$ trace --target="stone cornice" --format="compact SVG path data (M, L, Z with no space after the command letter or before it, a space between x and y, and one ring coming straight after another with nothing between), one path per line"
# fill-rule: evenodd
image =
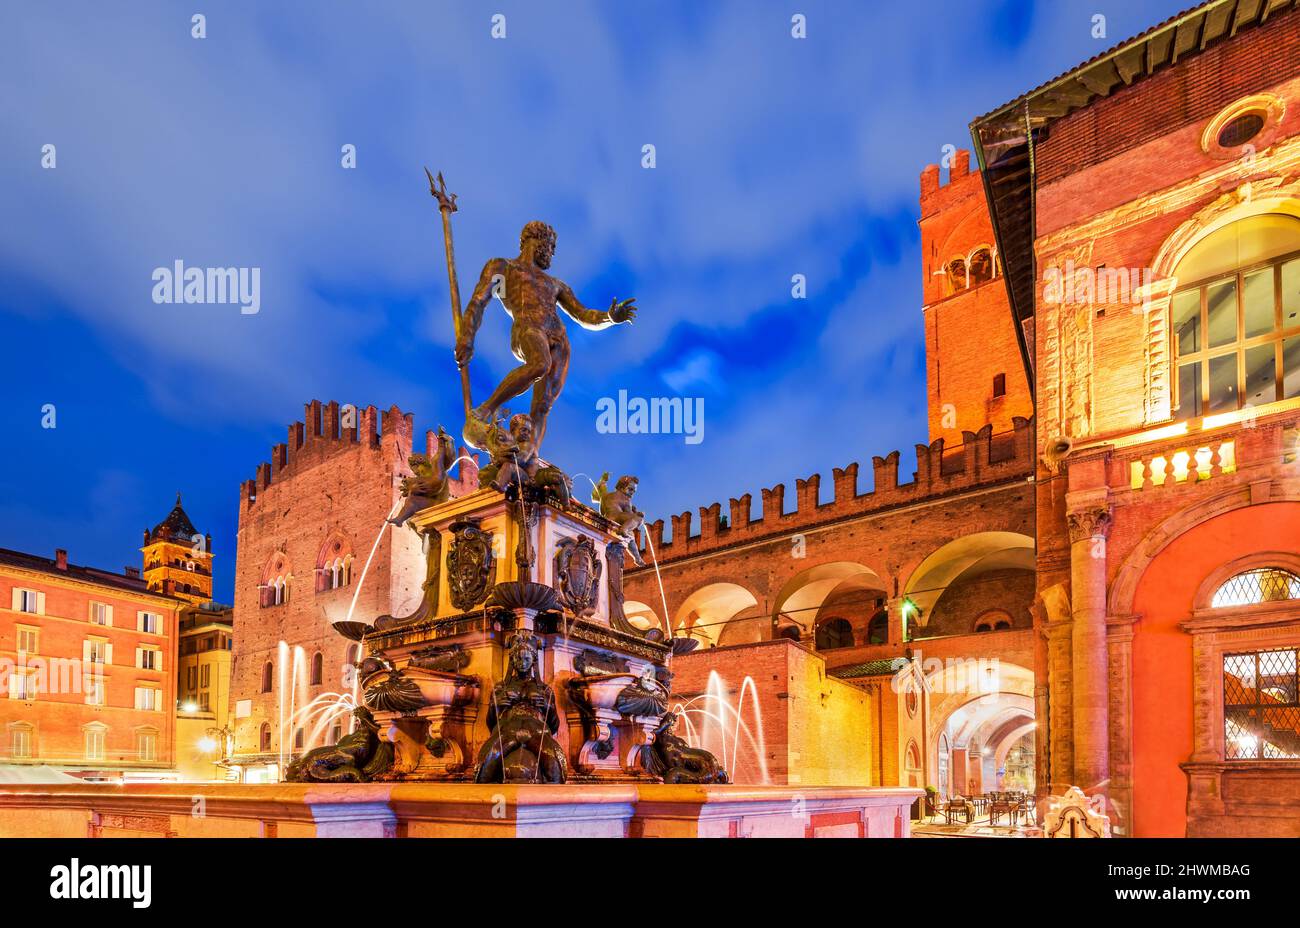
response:
M1212 608L1196 610L1189 619L1179 623L1179 628L1192 635L1252 629L1264 629L1296 625L1298 608L1294 600L1272 603L1264 603L1245 606Z

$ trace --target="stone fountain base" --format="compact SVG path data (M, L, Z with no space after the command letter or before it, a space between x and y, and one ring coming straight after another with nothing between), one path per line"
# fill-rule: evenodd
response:
M600 784L532 786L457 783L245 784L223 782L198 784L7 784L0 787L0 838L21 837L629 837L910 837L909 808L922 791L903 788L811 788L634 784ZM204 798L204 815L195 815L195 796Z
M372 713L381 739L392 745L393 765L373 779L380 781L472 781L493 744L511 745L493 726L493 719L525 694L496 686L511 679L511 644L521 635L531 642L533 688L563 757L566 783L653 782L659 779L645 770L642 754L667 706L671 643L650 639L629 624L622 613L622 573L626 544L612 523L590 508L574 502L560 504L545 497L526 503L487 488L414 511L408 525L423 536L429 556L425 600L412 616L379 618L374 624L350 623L338 631L363 643L360 699ZM516 774L521 766L512 759L508 765Z

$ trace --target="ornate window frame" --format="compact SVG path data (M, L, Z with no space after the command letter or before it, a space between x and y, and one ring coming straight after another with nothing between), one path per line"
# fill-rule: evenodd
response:
M1295 600L1215 607L1211 605L1215 593L1223 583L1235 575L1254 568L1279 567L1300 574L1300 554L1279 551L1254 553L1223 564L1203 580L1194 596L1192 615L1179 626L1193 638L1193 753L1187 766L1212 765L1218 768L1251 769L1290 767L1300 768L1300 760L1227 760L1224 739L1224 689L1222 669L1224 654L1300 647L1300 600Z
M1240 159L1272 145L1277 139L1281 122L1286 110L1285 100L1271 93L1261 93L1242 98L1231 103L1208 121L1200 137L1200 149L1206 154L1214 158L1224 160ZM1251 113L1257 113L1263 121L1263 125L1257 134L1241 146L1221 146L1218 141L1220 133L1231 121Z

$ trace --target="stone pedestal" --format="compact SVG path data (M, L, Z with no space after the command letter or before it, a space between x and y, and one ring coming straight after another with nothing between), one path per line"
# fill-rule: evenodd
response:
M418 511L408 524L426 538L431 550L426 600L410 617L381 619L362 639L366 655L387 662L395 674L421 677L420 664L442 667L451 660L456 675L474 682L435 693L432 683L422 682L422 705L402 705L375 714L396 751L391 779L472 779L481 749L491 734L488 720L494 685L507 677L509 644L517 633L528 632L537 641L540 678L549 684L561 723L555 735L567 757L570 777L576 780L644 780L638 753L657 719L626 716L614 707L620 691L663 670L670 648L666 642L648 639L628 623L622 613L623 542L612 523L582 504L521 503L489 488Z

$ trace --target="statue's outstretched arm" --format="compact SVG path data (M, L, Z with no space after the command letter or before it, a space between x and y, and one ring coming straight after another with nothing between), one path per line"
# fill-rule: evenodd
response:
M600 311L587 308L581 303L568 285L561 283L558 290L557 301L567 314L583 327L590 330L601 330L622 322L631 322L636 312L633 298L621 301L614 299L608 311Z

